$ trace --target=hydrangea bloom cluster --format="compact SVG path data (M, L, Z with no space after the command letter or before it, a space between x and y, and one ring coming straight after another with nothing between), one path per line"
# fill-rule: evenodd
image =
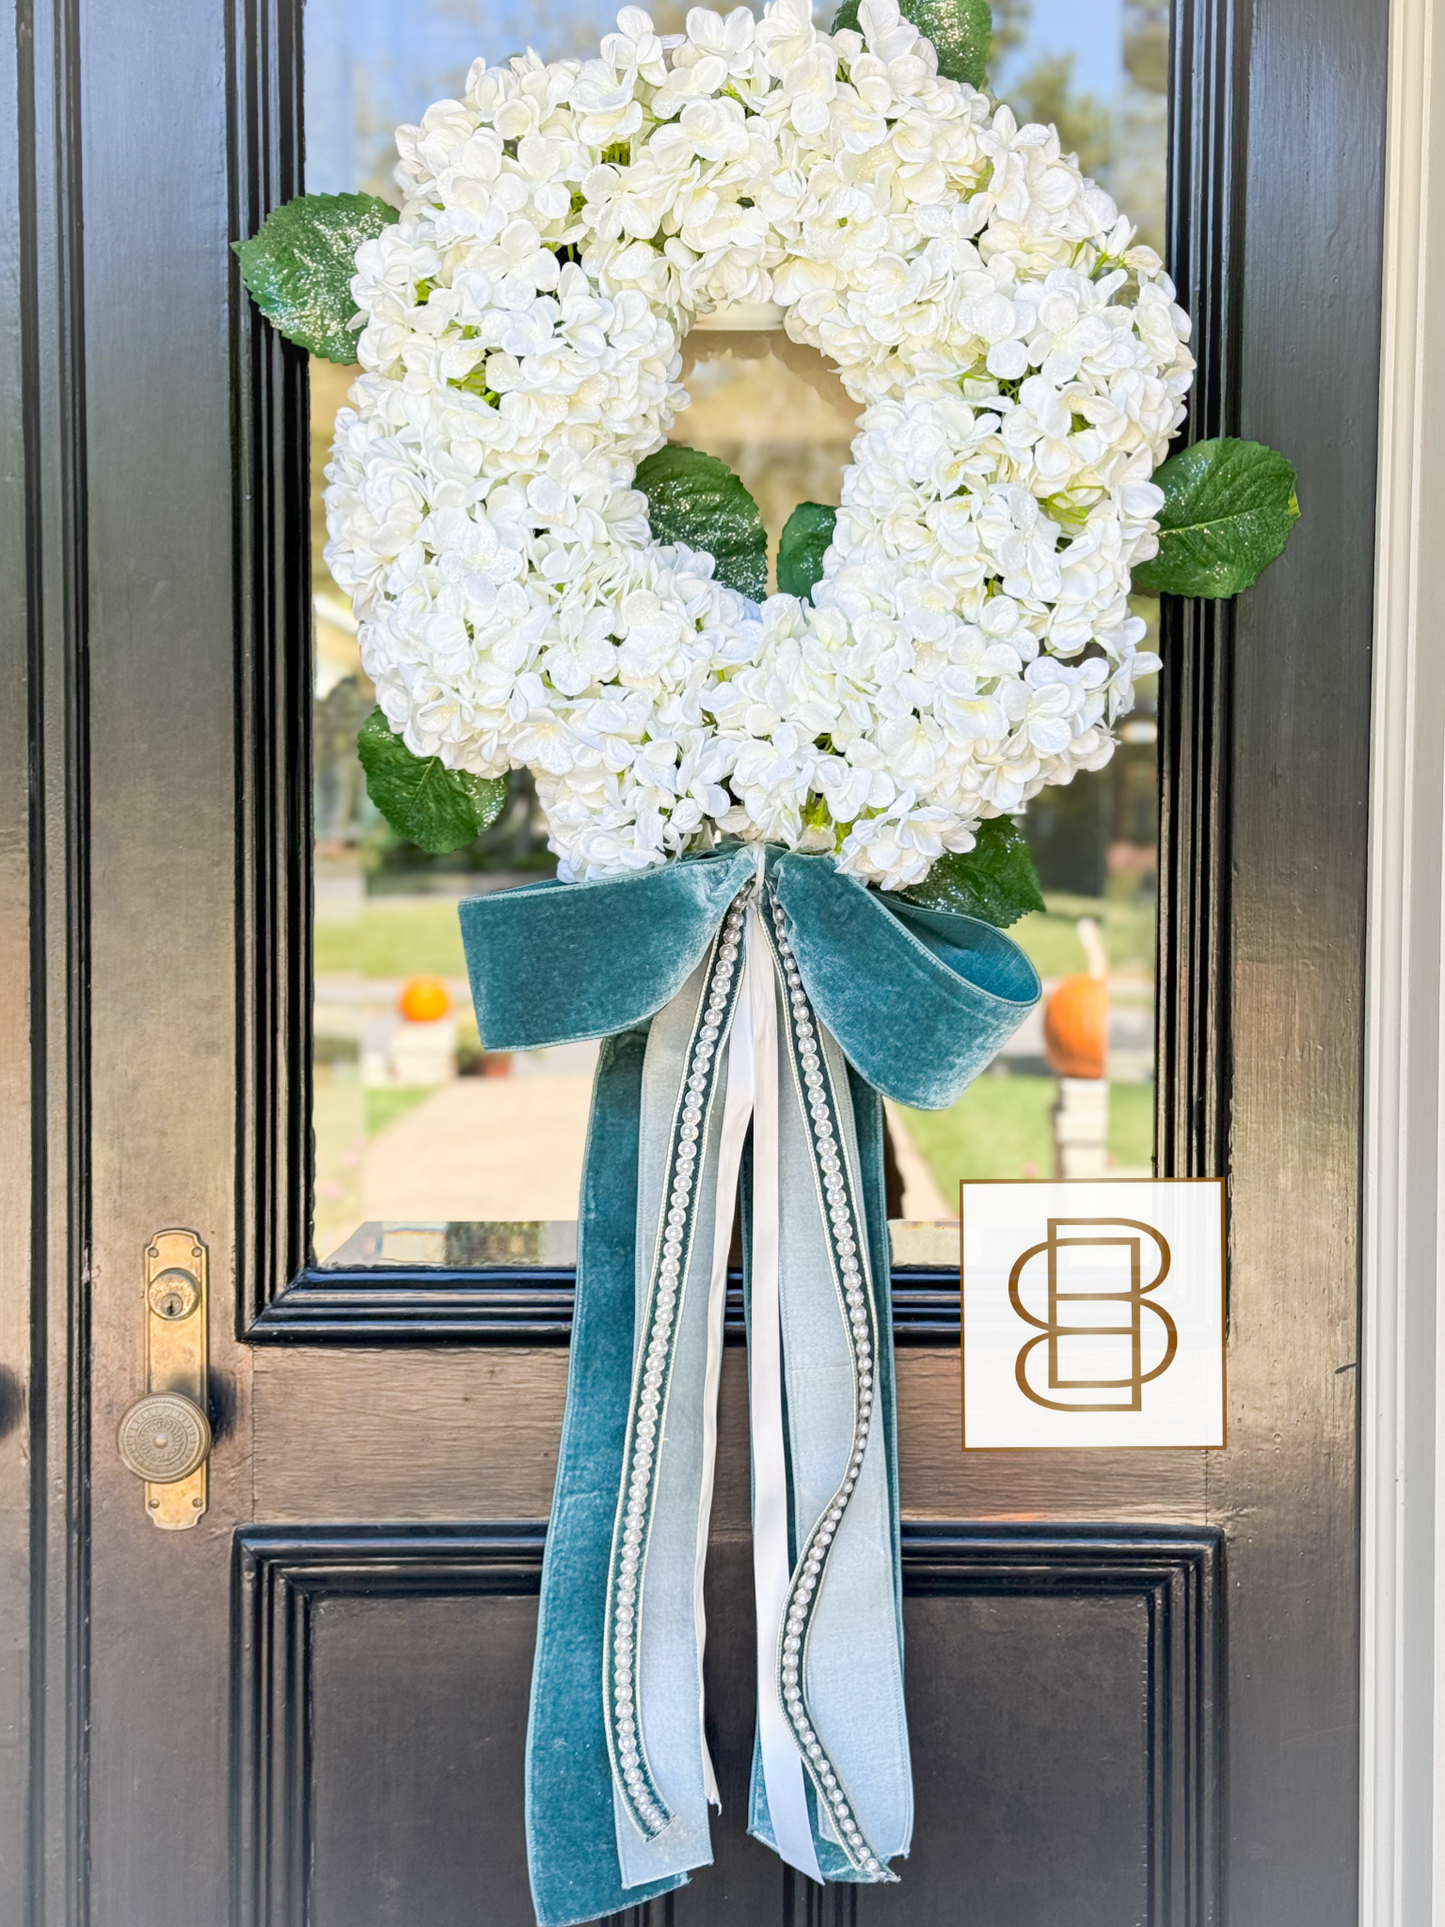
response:
M486 776L532 768L565 878L655 866L720 834L834 851L843 870L894 889L920 880L942 852L969 849L979 822L1108 759L1137 675L1158 667L1126 602L1132 565L1155 554L1160 491L1149 480L1179 420L1192 369L1187 323L1158 260L1047 129L938 74L933 50L888 0L862 0L859 31L817 32L807 0L774 0L763 16L692 11L685 36L664 38L631 6L591 61L476 63L462 101L442 101L398 135L402 217L357 253L361 375L339 420L327 499L332 575L354 597L364 663L385 713L413 751ZM654 543L633 474L685 405L679 344L696 316L738 300L780 303L789 335L829 356L864 411L833 540L811 604L775 594L759 607L715 580L710 556Z

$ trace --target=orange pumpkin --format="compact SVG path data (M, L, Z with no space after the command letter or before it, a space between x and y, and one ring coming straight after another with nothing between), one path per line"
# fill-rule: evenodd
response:
M1072 976L1059 983L1047 999L1044 1018L1045 1046L1049 1063L1056 1076L1099 1079L1106 1075L1109 992L1107 979L1089 974Z
M412 1022L422 1023L436 1021L446 1016L451 1008L451 999L444 983L434 976L415 976L405 983L399 996L399 1008L403 1017Z

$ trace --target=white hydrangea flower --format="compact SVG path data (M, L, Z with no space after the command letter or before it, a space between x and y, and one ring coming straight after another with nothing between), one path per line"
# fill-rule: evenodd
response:
M365 319L350 406L339 415L327 494L329 567L356 607L363 662L384 712L414 751L484 775L531 767L563 877L648 869L721 834L834 852L843 870L889 889L917 883L942 853L971 848L979 822L1107 760L1138 677L1159 667L1126 603L1132 566L1156 553L1160 493L1150 479L1181 416L1192 372L1187 325L1159 261L1047 129L938 74L933 50L889 0L863 0L858 32L818 32L807 0L774 0L762 18L694 9L680 38L661 38L643 10L628 6L592 61L476 63L461 101L442 101L397 136L401 218L358 251L352 294ZM791 336L830 357L864 411L814 606L778 594L758 607L714 580L712 558L653 542L633 475L685 406L679 345L697 315L732 300L779 301Z

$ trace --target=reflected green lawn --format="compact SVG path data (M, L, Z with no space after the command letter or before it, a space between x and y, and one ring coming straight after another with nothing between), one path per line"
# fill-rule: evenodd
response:
M1052 1077L983 1075L955 1106L942 1113L909 1112L909 1126L947 1196L962 1177L1003 1179L1053 1176L1054 1152L1050 1115L1057 1091ZM354 922L318 922L314 932L316 974L345 973L392 981L421 973L462 980L466 973L455 899L414 897L367 899ZM1153 905L1049 893L1047 910L1022 920L1011 930L1045 978L1059 978L1086 967L1074 926L1081 915L1094 915L1100 922L1113 968L1122 976L1152 976L1154 931ZM1118 1167L1147 1170L1152 1158L1153 1090L1146 1084L1115 1084L1111 1089L1110 1150ZM417 1101L418 1092L375 1090L346 1097L318 1094L318 1113L330 1105L363 1110L364 1116L335 1122L349 1152ZM319 1173L319 1212L344 1217L351 1208L352 1171L343 1168Z
M414 897L368 899L356 920L347 922L318 921L314 929L315 974L356 973L365 977L391 979L423 974L464 979L466 972L456 900L446 896L433 899Z
M1057 1093L1053 1077L984 1075L976 1080L953 1107L941 1112L908 1111L906 1121L945 1194L951 1201L961 1178L988 1179L1051 1178L1054 1174L1054 1150L1050 1115ZM1113 1084L1110 1091L1110 1151L1119 1168L1137 1170L1149 1167L1152 1157L1153 1087L1145 1084Z
M312 1093L312 1117L314 1137L314 1242L317 1253L323 1255L333 1247L339 1235L349 1231L360 1217L360 1167L367 1140L365 1095L354 1066L318 1065Z
M1077 920L1088 915L1100 923L1103 939L1112 969L1121 976L1153 978L1156 921L1153 900L1136 896L1126 901L1046 892L1047 910L1021 919L1008 933L1028 954L1042 977L1052 979L1085 971L1086 962L1076 931Z
M365 1116L367 1138L375 1137L391 1123L411 1110L434 1093L436 1086L382 1086L368 1089L365 1094Z
M316 973L353 972L367 977L400 978L423 973L455 978L466 976L456 903L451 897L368 898L355 922L318 922L314 932ZM1155 921L1152 903L1138 900L1123 902L1049 892L1047 910L1022 919L1009 933L1026 950L1042 976L1051 979L1082 971L1086 966L1074 924L1080 916L1094 916L1100 923L1112 967L1122 975L1152 977Z

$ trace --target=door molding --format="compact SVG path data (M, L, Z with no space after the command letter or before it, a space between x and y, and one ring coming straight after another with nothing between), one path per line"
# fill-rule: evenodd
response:
M1123 1598L1142 1607L1144 1683L1141 1738L1149 1817L1149 1919L1174 1927L1205 1927L1219 1919L1221 1895L1221 1734L1225 1587L1223 1533L1206 1528L1045 1526L904 1521L900 1546L905 1597L1049 1597L1060 1603ZM546 1528L540 1520L485 1525L257 1526L236 1533L233 1564L232 1927L291 1927L308 1917L313 1799L310 1714L313 1703L313 1618L330 1600L449 1595L530 1596L539 1592ZM636 1909L643 1927L664 1927L670 1908Z
M576 1276L574 1267L515 1265L484 1269L390 1266L384 1269L311 1267L257 1312L244 1335L253 1342L314 1344L319 1341L436 1343L567 1344L571 1338ZM958 1345L960 1333L959 1273L956 1268L895 1268L891 1282L894 1336L899 1344ZM727 1343L743 1343L745 1328L742 1273L729 1272L724 1331Z
M4 448L0 561L8 618L0 630L6 700L0 706L0 797L5 842L0 888L0 1257L7 1283L0 1312L0 1619L7 1629L0 1678L6 1769L0 1777L0 1912L17 1921L84 1922L89 1908L91 1301L91 981L89 838L90 523L88 485L80 16L68 0L5 8L0 95L4 219L0 219L0 435Z
M1393 0L1391 12L1374 662L1363 1238L1361 1927L1417 1927L1445 1911L1445 1337L1437 1313L1445 1283L1445 1230L1438 1213L1445 1144L1445 1028L1442 1024L1445 833L1445 622L1440 530L1445 524L1445 384L1439 316L1445 293L1445 34L1437 33L1433 0Z
M1230 763L1234 603L1162 598L1159 710L1159 860L1156 996L1156 1169L1163 1178L1229 1177L1228 1130L1231 1077L1229 986ZM1198 363L1183 434L1187 443L1238 432L1238 323L1244 266L1242 133L1247 113L1248 0L1172 0L1168 188L1168 265L1181 303L1194 321L1190 347Z

